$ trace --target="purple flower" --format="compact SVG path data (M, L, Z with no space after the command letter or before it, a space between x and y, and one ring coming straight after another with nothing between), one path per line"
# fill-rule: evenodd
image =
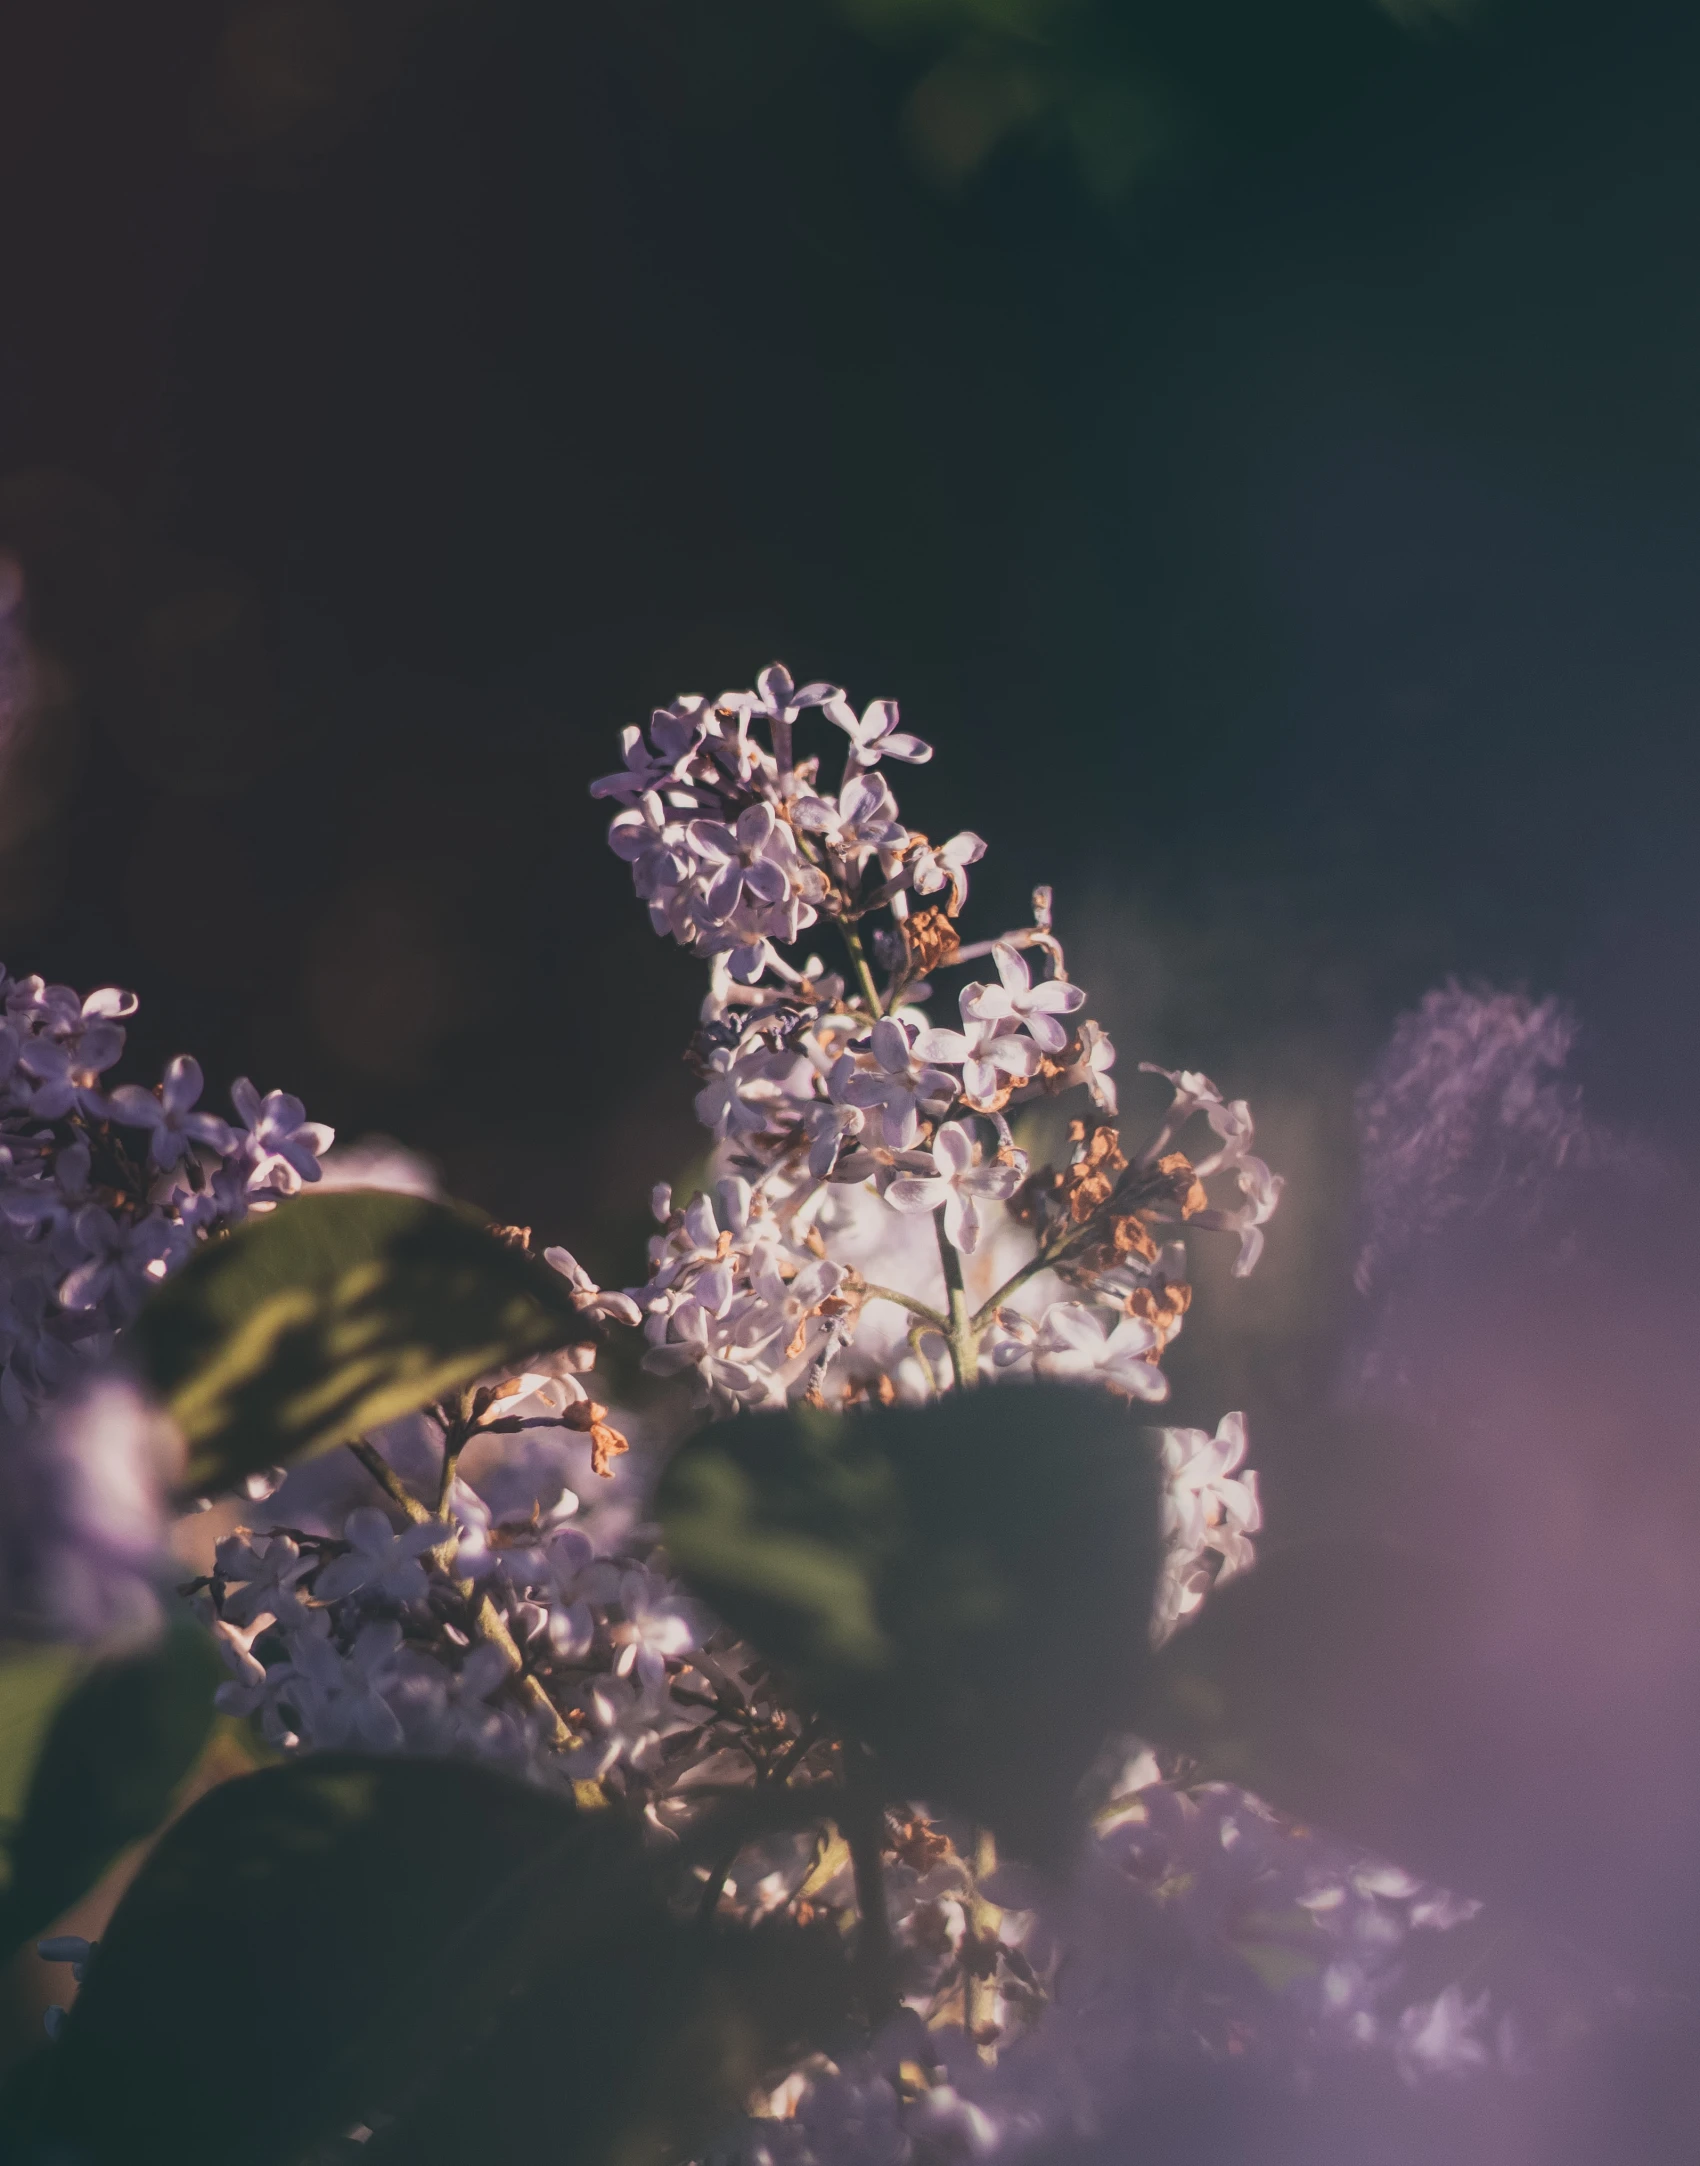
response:
M790 893L789 861L794 855L794 844L769 805L762 803L744 809L734 826L707 820L692 821L688 831L690 844L702 862L708 883L700 898L700 914L711 924L722 924L733 916L746 894L756 906L770 908L785 901Z
M1056 1380L1100 1381L1145 1400L1166 1397L1168 1382L1147 1356L1160 1345L1157 1334L1146 1321L1082 1303L1057 1303L1045 1312L1032 1346L1034 1368L1038 1374Z
M292 1095L276 1090L262 1098L248 1078L242 1076L232 1085L232 1103L248 1134L253 1164L249 1183L256 1187L268 1186L286 1194L296 1194L303 1182L317 1182L321 1177L320 1159L334 1141L334 1129L306 1120L304 1104Z
M359 1591L376 1598L404 1602L423 1600L428 1586L420 1556L452 1539L455 1530L441 1521L430 1521L396 1530L382 1511L374 1507L359 1507L348 1515L343 1532L351 1547L324 1567L314 1585L315 1598L330 1603Z
M911 764L924 764L933 758L933 747L920 738L898 731L899 709L897 701L882 699L872 701L858 720L847 698L840 693L824 705L828 718L847 733L852 743L851 758L857 767L870 768L886 755Z
M1015 947L1000 941L992 952L1002 981L1000 986L975 985L963 989L961 1004L964 1017L978 1022L1009 1022L1024 1026L1041 1049L1053 1054L1063 1051L1069 1035L1057 1017L1077 1012L1084 1004L1085 994L1080 988L1054 978L1034 986L1025 959Z
M116 1322L129 1322L150 1282L164 1278L174 1257L187 1245L188 1234L157 1214L131 1226L96 1203L78 1209L68 1230L85 1260L73 1268L58 1291L63 1308L74 1312L108 1308Z
M866 1055L844 1054L833 1067L830 1092L836 1102L865 1110L881 1109L883 1141L891 1148L907 1149L916 1142L921 1112L941 1112L957 1096L956 1080L939 1068L914 1058L908 1026L884 1017L873 1028Z
M936 893L948 887L950 892L949 915L958 915L966 903L968 892L967 867L983 858L986 846L982 838L972 831L963 831L935 848L919 837L919 846L909 860L910 883L918 894Z
M967 1014L968 997L981 988L966 987L961 995L967 1032L939 1029L923 1031L915 1044L916 1057L961 1066L965 1098L984 1102L997 1096L1003 1075L1018 1083L1037 1074L1043 1058L1039 1047L1031 1038L1007 1030L997 1018L976 1019Z
M1026 1178L1026 1160L1020 1153L1011 1154L1014 1162L979 1163L979 1151L964 1125L953 1123L940 1128L931 1150L936 1174L923 1177L903 1175L892 1182L886 1193L886 1203L906 1215L943 1209L946 1235L962 1254L973 1254L984 1231L983 1202L1007 1200Z
M901 849L908 837L897 816L898 807L882 776L857 774L847 780L836 800L809 796L798 801L793 815L799 828L828 835L839 853L859 872L873 855Z
M621 732L623 771L592 782L589 794L594 798L610 798L627 805L635 805L645 794L665 784L681 780L692 757L707 732L709 718L706 701L699 695L687 696L651 713L648 744L641 730L630 726Z
M1235 1171L1243 1202L1230 1210L1213 1207L1194 1213L1189 1223L1201 1229L1239 1233L1241 1246L1232 1268L1233 1277L1248 1276L1262 1254L1265 1238L1262 1229L1276 1209L1284 1184L1283 1177L1272 1174L1265 1161L1249 1154L1239 1161Z
M616 855L632 865L634 886L640 898L655 903L689 880L696 867L681 824L667 819L659 797L651 791L643 796L637 806L616 816L609 829L609 842Z
M0 1636L90 1641L150 1635L160 1619L153 1578L163 1562L166 1526L164 1496L172 1447L170 1433L131 1386L108 1377L49 1417L0 1435Z
M238 1138L228 1124L209 1113L192 1111L203 1090L203 1075L199 1063L190 1056L179 1056L169 1064L157 1096L135 1085L120 1085L107 1101L112 1116L126 1126L152 1130L148 1154L150 1163L163 1170L176 1165L199 1143L224 1155L235 1149Z

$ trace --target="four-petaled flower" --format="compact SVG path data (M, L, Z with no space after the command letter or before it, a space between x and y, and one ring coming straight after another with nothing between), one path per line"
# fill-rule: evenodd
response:
M1167 1395L1167 1381L1150 1357L1162 1344L1157 1333L1145 1320L1095 1306L1069 1302L1055 1304L1046 1312L1031 1345L1033 1368L1041 1376L1060 1381L1097 1381L1141 1399L1161 1399Z
M204 1086L201 1065L190 1056L180 1056L169 1063L157 1096L135 1085L120 1085L108 1100L112 1115L125 1126L150 1129L149 1163L163 1170L177 1165L198 1144L225 1155L234 1149L238 1138L229 1125L212 1114L193 1110Z
M303 1182L317 1182L321 1177L320 1160L335 1140L333 1128L307 1120L302 1101L290 1094L274 1090L262 1098L249 1079L242 1076L232 1085L232 1103L248 1134L253 1163L250 1178L252 1187L270 1187L284 1194L296 1194Z
M858 720L848 700L840 693L824 706L825 714L851 738L851 759L858 767L871 768L884 756L911 764L924 764L933 758L933 747L921 739L898 730L899 704L887 698L872 701Z
M1164 1530L1168 1540L1191 1551L1214 1549L1223 1560L1218 1577L1225 1578L1246 1568L1253 1560L1251 1537L1262 1524L1256 1472L1241 1470L1248 1446L1244 1413L1234 1412L1223 1417L1214 1437L1200 1429L1170 1428L1161 1431L1160 1454L1165 1473Z
M826 835L853 872L859 873L871 857L883 851L899 851L908 837L897 815L897 804L882 776L857 773L847 779L836 800L812 796L799 799L792 813L798 828Z
M962 1123L942 1125L932 1145L933 1175L899 1175L885 1192L888 1204L907 1215L943 1209L946 1236L962 1254L972 1254L984 1232L983 1206L986 1202L1007 1200L1026 1179L1026 1159L1019 1151L988 1164L981 1163L978 1146Z
M910 883L918 894L936 893L948 887L951 895L947 907L950 916L958 915L966 903L968 892L967 867L983 858L986 846L982 838L972 831L962 831L941 845L931 846L924 837L918 837L908 863Z
M1025 959L1017 949L1001 940L992 951L1002 984L995 986L979 984L964 988L960 1001L965 1019L1023 1025L1040 1048L1051 1054L1060 1053L1068 1043L1068 1032L1057 1018L1077 1012L1084 1004L1085 995L1079 987L1053 977L1034 985Z
M454 1539L454 1529L441 1521L429 1521L395 1530L384 1513L374 1507L360 1507L349 1513L342 1531L351 1548L324 1566L315 1585L315 1598L326 1603L359 1592L400 1603L423 1600L428 1587L421 1559L424 1553Z
M716 925L730 919L747 894L754 905L771 907L785 901L792 890L791 863L795 857L795 845L789 831L778 821L772 807L763 803L746 808L733 826L707 819L690 822L688 837L708 876L700 897L701 914Z
M908 1026L888 1017L874 1023L865 1057L846 1052L835 1065L830 1079L832 1096L841 1104L866 1110L881 1110L883 1141L893 1149L909 1149L917 1139L921 1114L942 1112L958 1094L955 1079L927 1061L914 1058Z

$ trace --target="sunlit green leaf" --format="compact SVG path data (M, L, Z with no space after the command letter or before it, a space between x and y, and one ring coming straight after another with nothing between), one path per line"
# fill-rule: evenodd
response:
M203 1248L153 1296L127 1339L190 1441L190 1486L206 1489L352 1438L448 1393L491 1367L582 1334L583 1327L557 1274L497 1240L468 1213L416 1197L372 1191L299 1196Z
M1127 1725L1139 1697L1160 1548L1157 1471L1144 1434L1123 1404L1096 1391L1039 1386L954 1396L932 1407L830 1415L805 1409L740 1417L695 1436L672 1461L658 1498L669 1553L694 1588L792 1678L803 1699L859 1733L881 1756L895 1788L986 1819L1017 1848L1043 1849L1062 1833L1074 1789L1110 1726Z
M62 1683L31 1753L21 1756L25 1779L8 1848L12 1873L0 1906L0 1959L47 1926L95 1883L119 1852L159 1827L206 1741L214 1720L213 1694L224 1673L206 1634L186 1622L149 1649L88 1664L42 1663L38 1676L58 1675Z

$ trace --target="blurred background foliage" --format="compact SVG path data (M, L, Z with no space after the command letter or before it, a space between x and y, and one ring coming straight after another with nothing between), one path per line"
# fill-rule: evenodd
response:
M652 937L585 794L622 725L678 691L744 683L770 657L901 701L940 758L902 783L915 822L986 833L972 921L992 931L1050 878L1078 971L1133 1062L1186 1060L1255 1099L1290 1198L1259 1278L1196 1307L1176 1365L1180 1403L1279 1411L1330 1358L1350 1172L1349 1090L1395 1011L1448 971L1570 992L1591 1017L1587 1079L1601 1107L1686 1135L1696 1024L1692 723L1700 461L1700 17L1674 0L1412 0L177 0L62 0L0 19L0 546L23 570L28 696L14 702L0 796L0 952L13 967L140 989L139 1059L195 1048L210 1074L295 1089L347 1135L382 1129L437 1157L453 1189L629 1273L650 1181L696 1156L682 1047L700 974Z

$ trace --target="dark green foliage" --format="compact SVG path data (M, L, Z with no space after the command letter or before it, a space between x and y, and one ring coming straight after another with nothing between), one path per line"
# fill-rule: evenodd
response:
M87 1665L60 1660L49 1669L39 1656L27 1672L30 1681L54 1673L61 1686L24 1758L26 1777L9 1846L11 1875L0 1908L0 1960L49 1925L94 1884L122 1849L153 1832L166 1816L176 1792L202 1751L214 1721L213 1694L224 1673L207 1634L184 1622L153 1648Z
M346 1441L451 1392L497 1364L586 1334L560 1277L496 1239L470 1213L412 1196L372 1191L300 1196L202 1249L151 1299L127 1339L191 1443L188 1482L200 1490L226 1485L244 1474Z
M1147 1662L1150 1611L1161 1552L1157 1469L1144 1435L1125 1406L1099 1391L1035 1386L952 1396L932 1407L833 1415L804 1409L741 1417L694 1436L670 1465L658 1499L671 1559L698 1593L794 1680L803 1702L847 1726L878 1751L892 1789L973 1815L1029 1854L1054 1850L1069 1827L1072 1793L1108 1729L1134 1721Z
M848 1972L836 1934L827 1928L800 1929L777 1918L753 1929L707 1930L621 1889L587 1887L584 1907L555 1939L551 1958L515 1977L441 2057L418 2072L424 2080L408 2111L366 2148L370 2166L458 2166L487 2154L496 2130L517 2155L573 2161L571 2166L677 2166L741 2111L754 2085L831 2038L848 2013Z
M286 2166L360 2121L381 2131L367 2155L417 2166L476 2157L495 2139L573 2130L573 2158L584 2166L658 2166L683 2157L780 2052L816 2037L844 2008L842 1957L826 1937L788 1932L723 1941L669 1908L662 1873L629 1820L588 1812L475 1765L326 1753L234 1781L209 1794L167 1832L116 1913L60 2041L27 2064L0 2098L0 2157L27 2166L74 2157L84 2166Z
M563 1874L593 1845L604 1867L612 1836L546 1796L475 1767L328 1754L238 1779L208 1794L167 1832L117 1910L59 2043L38 2057L0 2104L0 2157L48 2159L59 2142L103 2166L282 2164L358 2118L411 2019L424 2031L460 2010L466 1987L501 1957L500 1943L472 1946L463 1979L432 1970L444 1946L549 1853L559 1853Z

